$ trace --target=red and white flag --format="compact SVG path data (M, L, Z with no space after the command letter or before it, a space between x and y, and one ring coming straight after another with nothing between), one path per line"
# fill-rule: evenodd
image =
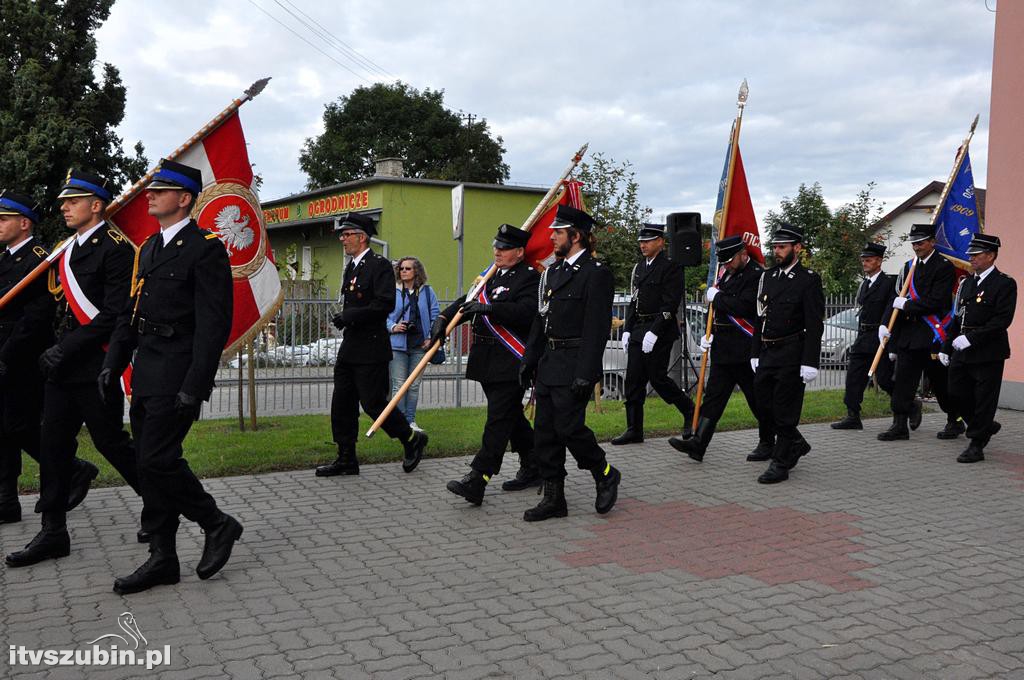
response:
M530 237L525 249L525 260L531 266L540 271L544 270L554 261L553 248L549 227L554 221L559 205L566 205L581 210L586 211L581 191L582 183L576 180L564 180L560 189L550 207L534 224L530 230Z
M231 265L234 288L233 324L225 349L230 355L270 321L281 304L283 293L278 273L274 263L261 207L252 185L254 177L237 108L219 125L203 137L178 153L173 160L202 170L204 187L195 205L193 216L200 227L218 234L227 251ZM139 247L147 237L160 230L157 220L149 214L145 191L141 191L123 205L117 206L108 219Z

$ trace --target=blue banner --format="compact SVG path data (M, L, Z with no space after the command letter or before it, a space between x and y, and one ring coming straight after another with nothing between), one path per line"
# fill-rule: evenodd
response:
M728 145L723 170L721 177L711 233L707 287L712 287L716 284L718 266L716 246L723 216L725 198L727 187L730 163L732 156L732 143L735 120L730 135L730 141Z
M964 261L969 261L969 257L966 253L972 235L981 231L980 217L975 192L969 151L965 156L944 203L939 209L936 221L936 249L943 254Z

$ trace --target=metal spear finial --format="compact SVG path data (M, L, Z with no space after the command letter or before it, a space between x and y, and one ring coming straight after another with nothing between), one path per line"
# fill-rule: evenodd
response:
M974 133L980 117L980 113L975 115L976 116L971 125L970 130L971 133Z
M748 98L749 90L746 78L745 77L740 86L738 94L738 106L744 106Z
M246 96L246 100L251 100L262 92L272 77L266 77L255 82L247 89L243 92Z

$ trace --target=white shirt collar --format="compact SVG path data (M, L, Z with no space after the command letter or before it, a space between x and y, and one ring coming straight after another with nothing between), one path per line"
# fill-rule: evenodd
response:
M186 218L168 227L162 229L161 233L163 240L163 246L167 246L180 231L183 228L191 221L191 218L187 217Z
M927 264L928 260L934 255L936 251L933 249L926 258L921 259L919 258L921 263L923 264Z
M353 257L351 261L353 267L357 266L365 256L369 253L371 249L367 247L367 249L363 251L358 255Z
M102 221L96 225L85 232L76 236L76 245L81 246L99 229L106 223Z
M793 263L788 267L783 270L783 274L787 274L791 272L794 267L798 264L799 264L799 258L795 258Z
M575 254L564 259L565 264L569 266L573 265L586 250L584 249L579 251Z
M869 277L867 277L868 283L869 281L869 286L874 284L874 283L881 274L883 270L879 269L875 274Z
M977 274L978 278L978 283L981 283L995 268L994 264L983 272Z
M31 241L33 237L31 235L30 237L21 242L16 245L12 246L8 246L7 251L11 256Z

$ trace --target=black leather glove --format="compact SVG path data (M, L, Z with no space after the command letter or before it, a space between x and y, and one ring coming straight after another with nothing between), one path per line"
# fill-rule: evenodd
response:
M483 303L473 300L463 303L459 310L464 314L462 315L486 314L490 314L492 310L492 305L487 303Z
M432 323L429 331L430 335L430 344L432 345L439 341L443 342L446 336L446 332L449 321L443 316L439 315Z
M339 330L343 330L347 325L343 317L343 313L340 313L333 316L331 321L333 326Z
M103 367L97 377L97 386L101 403L108 404L108 399L112 392L112 388L114 383L112 368Z
M585 401L589 400L593 392L593 383L582 378L576 378L571 384L569 388L572 395L576 398Z
M60 345L54 345L42 353L39 358L39 366L43 373L48 377L52 377L53 373L57 370L64 357L64 353Z
M191 420L198 420L200 413L202 401L196 397L180 391L176 396L174 406L178 414Z
M519 384L524 389L530 389L534 384L536 373L536 368L525 364L522 364L519 369Z

